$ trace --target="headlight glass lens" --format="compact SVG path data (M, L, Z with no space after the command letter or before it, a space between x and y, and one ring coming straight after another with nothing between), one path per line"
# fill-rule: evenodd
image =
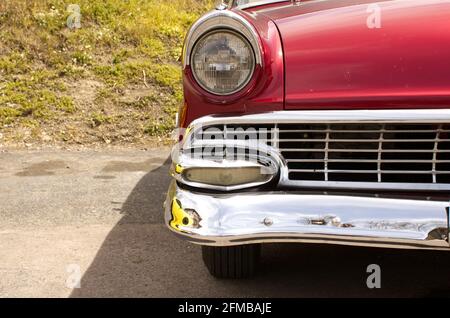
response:
M183 172L184 178L191 182L194 182L219 186L232 186L250 183L268 182L273 176L269 174L263 174L261 170L263 168L255 167L243 167L241 168L189 168Z
M195 79L204 89L215 94L224 95L231 94L243 88L249 81L253 73L255 65L255 58L253 50L249 42L239 35L235 33L227 31L218 31L204 35L198 42L193 49L192 60L192 67Z

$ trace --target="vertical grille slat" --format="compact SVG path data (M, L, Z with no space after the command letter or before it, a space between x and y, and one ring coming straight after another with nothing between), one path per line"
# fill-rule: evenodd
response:
M438 146L439 144L440 132L442 128L442 125L439 125L438 129L436 132L436 136L433 149L433 158L432 169L432 173L433 183L436 183L436 162Z
M330 127L331 126L327 125L326 137L325 144L325 149L324 160L325 172L324 170L325 176L325 181L327 181L329 180L328 169L328 157L329 151L328 153L330 141Z

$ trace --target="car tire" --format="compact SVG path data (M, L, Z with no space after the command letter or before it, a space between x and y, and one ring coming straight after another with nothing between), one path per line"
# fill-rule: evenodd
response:
M202 252L203 260L211 275L217 278L224 278L233 279L248 278L254 275L259 261L261 248L261 244L253 244L251 245L244 245L225 247L202 246Z

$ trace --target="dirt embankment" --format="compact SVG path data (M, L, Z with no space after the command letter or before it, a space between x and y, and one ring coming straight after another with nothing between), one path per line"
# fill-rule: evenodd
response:
M22 147L33 148L47 147L72 148L115 146L147 147L165 143L175 124L175 116L182 99L181 72L179 60L184 36L187 29L198 16L213 6L213 0L132 1L110 0L78 0L76 6L65 0L2 0L0 4L0 148Z

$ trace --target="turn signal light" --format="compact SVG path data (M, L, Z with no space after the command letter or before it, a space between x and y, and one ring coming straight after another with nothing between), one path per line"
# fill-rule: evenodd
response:
M183 171L183 176L187 181L217 186L233 186L254 183L263 183L267 182L272 178L272 174L268 173L265 167L238 167L234 168L190 168Z

